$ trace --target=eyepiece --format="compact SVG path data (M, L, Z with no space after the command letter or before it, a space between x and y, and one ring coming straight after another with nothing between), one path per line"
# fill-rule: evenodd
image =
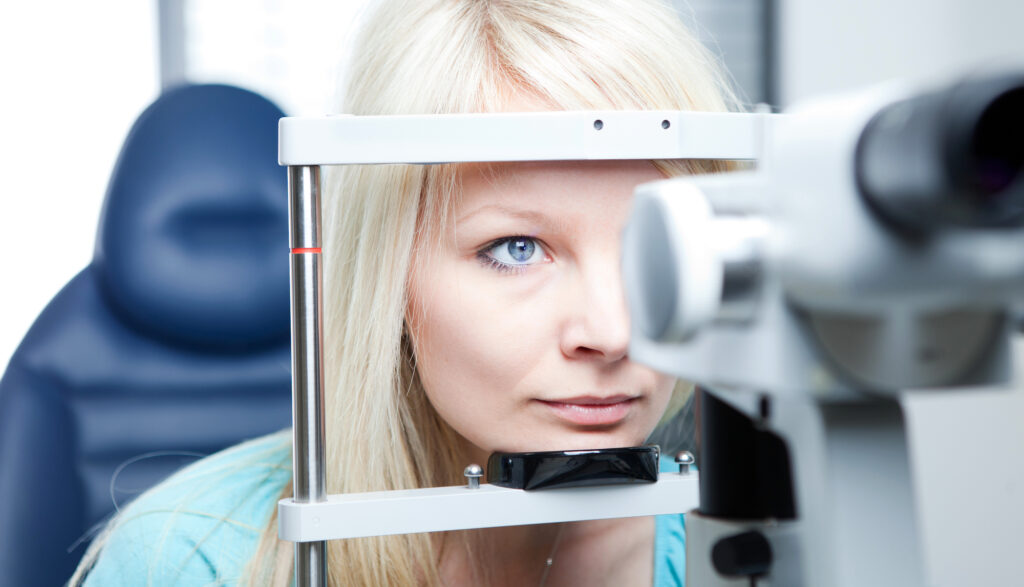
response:
M949 227L1015 227L1024 225L1024 75L1017 74L968 80L945 89L920 95L886 106L866 125L857 145L855 171L861 194L872 208L889 223L915 232L927 232Z
M975 193L984 198L997 197L1019 180L1024 169L1024 87L1009 91L996 99L983 111L972 138L970 163L973 167L970 171L970 178L974 183Z

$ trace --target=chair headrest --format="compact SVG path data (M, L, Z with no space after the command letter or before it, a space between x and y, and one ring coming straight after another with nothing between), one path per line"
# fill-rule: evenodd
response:
M103 291L115 311L138 329L177 344L230 348L264 344L287 338L289 330L288 225L286 170L277 164L277 124L283 113L273 103L251 92L224 85L185 86L164 93L138 118L125 141L108 187L93 260Z

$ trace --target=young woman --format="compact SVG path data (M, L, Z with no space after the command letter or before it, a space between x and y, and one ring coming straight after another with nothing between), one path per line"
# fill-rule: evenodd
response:
M627 353L629 326L619 273L620 238L635 185L674 174L718 172L729 167L716 161L634 161L348 167L330 169L325 201L325 340L328 492L339 493L461 484L463 468L497 450L548 450L640 445L649 437L681 384L631 361ZM386 0L379 3L361 31L351 63L342 111L359 115L601 109L726 110L731 99L709 55L682 26L671 7L655 0ZM285 433L249 442L194 464L138 499L115 520L89 553L73 581L90 585L235 583L288 585L292 576L293 544L277 540L276 500L290 494L290 437ZM328 542L331 585L665 585L683 582L682 517L664 516Z

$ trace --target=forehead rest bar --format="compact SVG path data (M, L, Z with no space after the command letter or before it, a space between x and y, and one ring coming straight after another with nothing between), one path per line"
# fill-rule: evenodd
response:
M291 117L282 119L279 125L279 163L286 166L408 163L415 164L516 161L656 159L716 159L747 160L760 158L761 128L769 114L721 113L670 111L568 111L516 113L428 115Z

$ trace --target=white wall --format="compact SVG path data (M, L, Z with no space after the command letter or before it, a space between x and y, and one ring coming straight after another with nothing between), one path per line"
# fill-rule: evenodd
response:
M4 91L0 93L0 112L5 113L0 168L5 184L0 206L0 372L34 320L61 287L90 262L102 199L119 149L134 119L159 95L157 0L105 0L95 3L61 0L42 2L8 2L0 4L0 51ZM338 69L354 19L359 15L365 0L265 0L255 4L246 0L184 1L186 76L193 83L220 82L243 86L268 96L291 114L322 114L334 108L334 90Z
M782 105L820 93L851 89L894 78L907 76L931 78L1004 62L1024 63L1024 2L1013 0L779 0L780 97Z
M1020 377L1014 393L986 391L916 395L907 402L919 498L926 564L934 586L1001 585L1021 584L1019 565L1020 528L1024 528L1024 469L1020 465L1024 449L1024 396ZM1024 2L1017 0L780 0L779 28L781 64L780 95L783 106L826 92L843 91L898 77L932 79L947 78L961 72L1008 63L1024 64ZM1018 344L1017 364L1024 367L1024 344Z
M337 111L336 88L344 55L351 41L351 33L366 4L366 0L263 0L256 6L249 0L185 1L186 52L186 73L189 81L230 83L251 89L273 100L289 115L319 115Z
M0 206L0 368L5 368L11 354L41 310L70 278L87 265L91 257L97 221L108 178L122 142L133 120L158 94L155 3L136 0L104 0L100 2L64 2L7 2L0 4L0 54L3 89L0 100L3 123L0 164L3 187Z

